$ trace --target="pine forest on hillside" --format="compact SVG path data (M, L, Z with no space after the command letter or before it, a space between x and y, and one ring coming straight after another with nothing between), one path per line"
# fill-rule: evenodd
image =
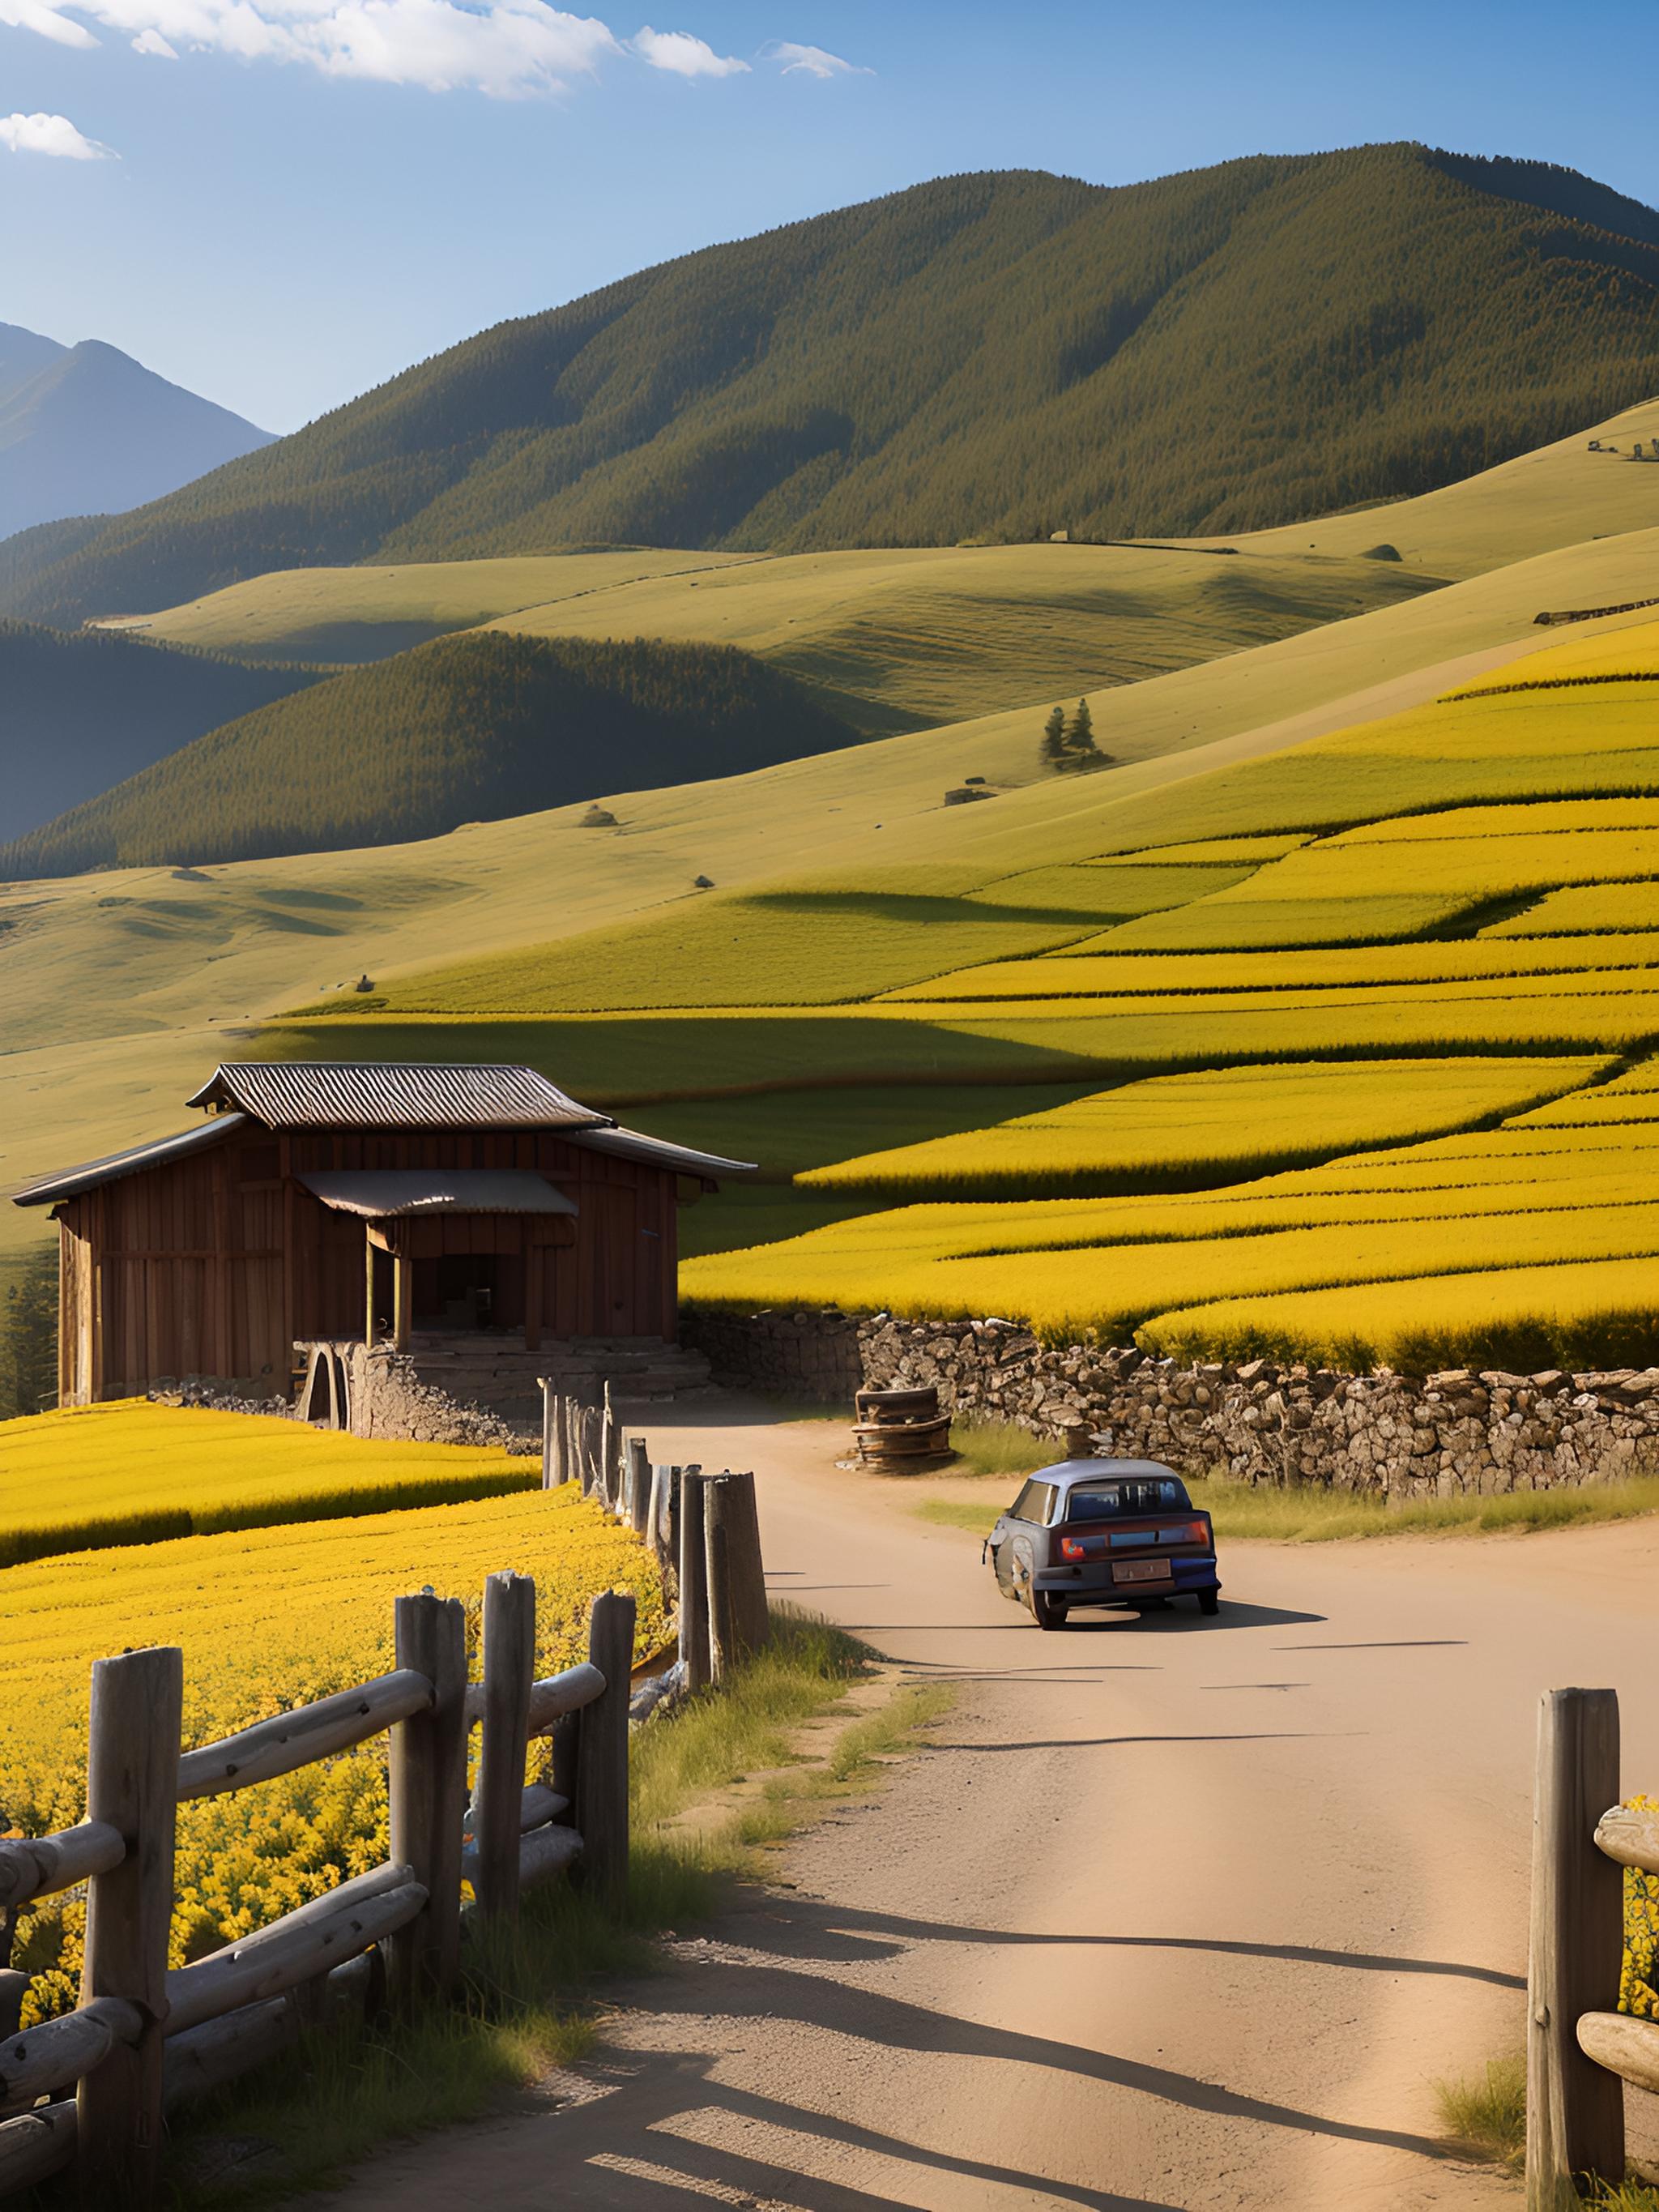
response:
M593 543L776 549L1240 531L1443 484L1648 394L1659 362L1659 217L1571 171L1392 144L1310 156L1259 156L1121 189L1022 171L952 177L661 265L545 313L490 329L282 441L86 537L43 535L11 556L9 610L56 622L176 604L241 576L307 563L465 557Z
M386 662L351 670L233 721L0 851L0 878L16 878L114 866L228 860L273 854L399 842L607 793L722 776L847 745L855 735L797 684L746 654L720 647L532 640L493 631L436 640Z

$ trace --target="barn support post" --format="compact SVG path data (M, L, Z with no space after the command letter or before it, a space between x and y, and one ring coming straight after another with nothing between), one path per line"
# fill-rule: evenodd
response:
M88 1887L81 1991L82 2005L107 1996L137 2006L144 2023L135 2044L118 2042L77 2086L76 2189L83 2212L145 2212L156 2203L162 2142L162 2055L174 1879L174 1841L182 1716L183 1656L179 1647L156 1647L96 1662L92 1669L86 1817L118 1828L126 1853L115 1867L92 1877Z
M738 1665L757 1652L766 1639L769 1622L753 1473L725 1473L705 1480L702 1487L705 1533L709 1672L715 1686L725 1685Z
M678 1603L679 1626L679 1656L686 1692L692 1693L707 1687L709 1680L709 1636L704 1507L706 1481L699 1470L688 1467L682 1471L679 1504Z
M605 1692L584 1710L577 1741L576 1821L583 1840L582 1861L586 1879L606 1898L618 1900L626 1892L629 1860L629 1711L636 1603L633 1593L611 1590L594 1599L590 1625L589 1659L605 1675Z
M375 1256L376 1246L373 1224L368 1223L365 1229L365 1300L364 1340L366 1347L373 1348L375 1340Z
M1595 1844L1596 1822L1620 1796L1620 1722L1615 1692L1569 1688L1544 1693L1539 1712L1528 1998L1527 2212L1558 2212L1577 2203L1581 2178L1591 2174L1616 2185L1625 2179L1623 2083L1580 2051L1576 2033L1581 2014L1617 2009L1623 1952L1622 1869Z
M484 1586L483 1636L483 1712L478 1768L473 1802L473 1829L477 1855L474 1888L484 1919L508 1923L516 1917L519 1907L521 1815L535 1650L536 1589L533 1579L512 1572L497 1572L488 1577Z
M412 1261L405 1250L394 1250L392 1255L393 1267L393 1341L398 1352L406 1352L409 1348L412 1322Z
M408 2013L422 1995L447 1996L459 1967L462 1824L465 1794L467 1669L464 1609L459 1601L423 1593L398 1599L395 1608L396 1664L425 1674L434 1686L434 1705L396 1724L392 1729L390 1770L390 1852L393 1862L408 1865L428 1892L428 1903L418 1916L388 1941L390 1980L400 2008Z

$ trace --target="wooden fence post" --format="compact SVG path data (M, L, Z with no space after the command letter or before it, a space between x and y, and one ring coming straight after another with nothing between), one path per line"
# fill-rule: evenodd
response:
M592 1497L598 1488L598 1416L592 1407L582 1406L578 1410L578 1446L582 1496Z
M635 1533L643 1536L648 1529L651 1507L653 1475L646 1437L632 1437L627 1440L628 1474L625 1493L629 1523Z
M618 1509L621 1498L622 1442L620 1427L613 1408L611 1384L606 1381L600 1425L600 1489L606 1508L613 1512Z
M558 1460L557 1437L559 1405L556 1393L550 1378L538 1378L543 1395L542 1441L542 1485L544 1489L556 1487L561 1478L556 1471Z
M647 1514L647 1530L660 1568L665 1568L674 1564L671 1533L678 1516L677 1481L678 1468L672 1465L656 1464L652 1467Z
M606 1686L601 1696L583 1710L577 1742L576 1813L586 1879L614 1903L626 1894L629 1858L629 1712L636 1603L632 1593L611 1591L594 1599L590 1625L589 1658L605 1674Z
M725 1472L703 1483L709 1662L710 1677L717 1686L727 1680L734 1667L759 1650L766 1639L769 1622L753 1474Z
M155 2202L162 2135L162 2060L167 1959L173 1902L175 1822L181 1733L183 1661L178 1647L156 1647L99 1661L92 1668L86 1817L118 1828L127 1848L121 1863L89 1881L80 2002L104 1997L123 1998L139 2008L145 2022L136 2045L118 2044L78 2084L76 2183L86 2212L142 2212Z
M447 1994L459 1965L462 1826L465 1794L467 1669L464 1611L460 1601L425 1593L398 1598L395 1609L397 1665L425 1674L435 1688L434 1706L396 1724L392 1732L390 1765L390 1850L392 1862L408 1864L428 1893L427 1905L410 1924L389 1939L389 1981L398 2004L407 2014L422 1996Z
M490 1574L484 1585L483 1636L483 1711L479 1760L473 1802L473 1830L477 1855L474 1887L480 1911L487 1920L510 1923L517 1915L520 1890L520 1852L531 1687L534 1676L536 1595L534 1580L509 1571Z
M682 1470L679 1499L678 1533L679 1536L678 1571L679 1657L684 1672L684 1687L690 1694L708 1686L710 1663L704 1504L707 1483L700 1470L688 1467Z
M1554 2212L1577 2201L1577 2178L1589 2173L1618 2185L1625 2177L1623 2084L1579 2051L1576 2030L1583 2013L1617 2009L1623 1949L1623 1872L1593 1842L1597 1820L1620 1796L1620 1716L1615 1692L1572 1688L1546 1692L1540 1705L1534 1809L1528 1988L1526 2177L1528 2212Z

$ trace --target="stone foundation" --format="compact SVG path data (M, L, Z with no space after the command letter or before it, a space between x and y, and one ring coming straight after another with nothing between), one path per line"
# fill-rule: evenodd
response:
M1262 1361L1182 1366L1129 1349L1043 1346L1019 1323L996 1318L921 1322L819 1309L752 1313L694 1306L682 1314L683 1340L704 1352L721 1383L811 1400L850 1415L859 1384L937 1384L945 1407L973 1418L1007 1421L1057 1442L1069 1429L1088 1427L1112 1455L1157 1459L1188 1474L1226 1473L1252 1484L1307 1483L1398 1498L1550 1488L1659 1472L1659 1370L1528 1376L1458 1370L1415 1379L1385 1372L1360 1376Z

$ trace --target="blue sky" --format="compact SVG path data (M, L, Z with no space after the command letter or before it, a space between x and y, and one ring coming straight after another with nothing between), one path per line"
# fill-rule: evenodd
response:
M1402 138L1565 162L1642 199L1659 203L1659 133L1653 125L1653 7L1362 0L981 4L976 0L641 0L635 12L563 13L538 0L0 0L0 315L68 342L98 336L272 429L286 430L492 321L556 303L653 261L952 171L1033 166L1118 184L1241 155Z

